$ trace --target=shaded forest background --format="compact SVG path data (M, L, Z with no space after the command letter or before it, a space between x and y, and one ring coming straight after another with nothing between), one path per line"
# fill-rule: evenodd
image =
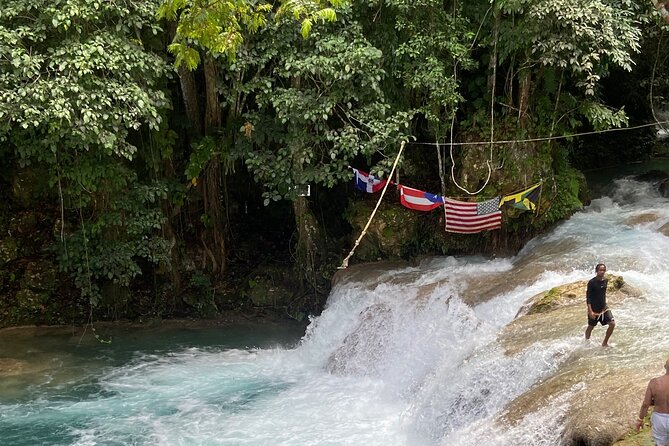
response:
M414 188L468 200L491 198L545 182L538 212L505 211L502 230L467 236L444 233L443 211L423 213L402 208L395 190L391 189L351 262L461 254L507 255L516 252L526 241L580 209L589 199L583 171L666 154L654 127L576 138L529 140L642 125L666 120L669 89L669 31L664 4L646 0L363 1L255 3L246 1L174 0L107 1L103 0L8 0L0 12L0 326L34 323L64 324L103 319L177 317L219 318L231 311L250 317L269 314L301 320L322 309L332 277L363 228L379 196L354 190L350 165L386 178L403 140L407 142L395 179Z

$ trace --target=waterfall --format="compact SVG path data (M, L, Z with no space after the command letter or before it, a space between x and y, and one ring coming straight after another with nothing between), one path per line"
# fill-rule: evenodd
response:
M524 340L527 347L509 355L498 340L500 333L530 297L557 286L592 277L595 263L607 263L610 272L623 276L627 282L641 289L644 297L612 308L620 326L612 337L616 357L606 357L608 366L624 368L646 354L662 363L650 349L659 342L666 350L667 342L654 336L669 315L669 290L664 284L669 283L669 238L657 231L669 222L669 201L660 197L654 185L627 178L615 181L609 195L593 201L591 205L544 236L534 239L514 258L489 260L475 257L429 259L416 266L391 269L364 267L338 282L321 317L314 320L300 348L334 376L365 377L380 381L403 409L398 415L408 444L478 444L482 436L488 444L559 444L563 428L561 424L567 403L595 374L587 368L582 371L583 381L560 393L546 395L540 411L513 415L525 419L514 426L504 425L505 408L515 399L548 378L562 372L561 366L589 355L608 355L595 346L584 346L585 310L584 290L579 314L560 337L547 339L541 327ZM603 336L604 328L595 329L593 338Z
M633 423L648 377L661 373L669 348L669 338L661 333L669 316L669 214L669 200L661 197L654 185L626 178L610 183L606 194L543 236L533 239L516 257L492 259L474 256L429 258L412 265L382 263L353 266L338 278L322 314L313 319L298 345L255 348L216 346L173 346L161 351L138 351L113 363L100 356L95 364L64 355L33 354L42 361L34 366L34 382L4 395L2 386L11 386L12 376L0 386L0 438L13 444L259 445L559 445L576 437L579 418L587 425L590 407L627 411ZM607 263L609 273L622 276L639 294L610 304L618 325L606 350L599 345L606 329L597 326L590 343L585 343L585 289L576 292L576 305L537 317L525 315L529 299L554 287L592 278L595 263ZM624 413L619 424L625 429Z

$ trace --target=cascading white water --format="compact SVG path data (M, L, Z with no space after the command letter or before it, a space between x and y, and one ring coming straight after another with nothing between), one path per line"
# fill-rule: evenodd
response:
M337 283L322 314L313 320L300 344L296 348L252 349L189 348L160 355L137 354L131 361L73 378L33 396L0 404L0 438L13 438L13 444L35 444L21 434L26 429L33 429L40 444L281 445L559 445L563 434L562 418L571 397L587 385L588 372L568 390L545 395L539 410L515 414L520 423L504 423L503 411L514 399L561 370L562 364L583 361L594 355L605 358L607 367L633 367L636 360L669 353L669 337L657 335L669 316L669 238L657 230L669 222L669 200L660 197L654 186L624 178L616 182L608 197L600 198L546 235L532 241L514 258L490 260L478 257L432 258L412 267L360 269ZM526 346L511 354L500 344L499 335L531 296L559 285L593 277L593 266L600 262L642 291L644 297L625 301L612 308L618 324L609 349L598 347L604 329L595 329L591 346L583 343L584 320L572 323L559 336L548 338L540 329L524 340Z

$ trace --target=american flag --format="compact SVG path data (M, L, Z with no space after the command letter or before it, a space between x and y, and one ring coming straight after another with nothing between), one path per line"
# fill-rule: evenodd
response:
M444 202L446 226L445 229L448 232L463 233L477 233L483 231L497 229L501 228L501 211L499 210L500 196L483 202L475 203L463 202L444 197Z

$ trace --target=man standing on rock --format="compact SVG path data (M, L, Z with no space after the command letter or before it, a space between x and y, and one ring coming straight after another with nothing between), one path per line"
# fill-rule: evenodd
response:
M608 326L602 346L608 347L608 341L615 327L615 321L611 311L608 308L606 302L606 292L608 283L608 279L604 277L607 269L605 264L597 264L595 268L596 276L589 281L587 285L586 296L588 320L588 326L585 332L585 339L589 340L593 329L599 321L602 325L608 325Z
M636 425L637 431L643 426L644 420L650 405L654 405L654 411L651 418L652 434L654 441L657 446L665 446L669 445L669 358L664 365L665 371L665 375L654 378L649 381Z

